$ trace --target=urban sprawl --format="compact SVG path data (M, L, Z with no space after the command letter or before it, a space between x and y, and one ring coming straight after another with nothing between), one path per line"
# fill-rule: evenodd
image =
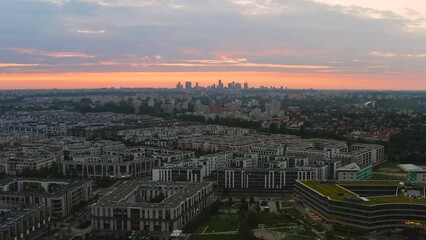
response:
M425 140L418 136L406 141L398 139L408 134L421 135L426 129L425 118L426 94L417 92L325 91L262 87L253 89L248 83L230 83L226 86L221 81L208 87L193 86L191 82L178 83L175 89L24 90L0 92L0 201L1 209L0 240L37 239L223 239L225 234L240 239L378 239L382 235L416 234L420 238L426 226L426 171L420 162L425 160Z

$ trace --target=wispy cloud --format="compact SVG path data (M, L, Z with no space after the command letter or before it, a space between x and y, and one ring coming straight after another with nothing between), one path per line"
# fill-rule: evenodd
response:
M426 58L426 54L421 53L419 54L398 54L391 52L387 52L373 51L368 54L371 56L377 57L392 58L398 57L413 58Z
M233 3L238 6L242 9L242 13L249 15L256 15L271 14L275 14L283 12L287 7L286 5L281 2L273 0L229 0Z
M40 66L40 64L33 64L17 63L0 63L0 68L6 68L23 67L29 67Z
M107 32L106 30L94 30L82 29L78 29L73 31L76 31L74 32L85 34L103 34Z
M35 55L51 57L56 58L91 58L95 57L95 56L84 53L76 52L54 52L44 51L36 49L24 48L2 48L2 50L4 50L16 52L20 54L24 54Z
M212 55L219 57L224 57L247 56L251 56L249 57L258 56L302 56L325 55L329 53L323 50L305 50L290 48L271 48L269 49L254 49L251 51L217 51L212 53Z
M186 62L192 63L211 64L217 65L218 64L236 64L244 62L248 61L247 60L246 58L236 58L220 57L222 58L214 59L195 60L189 60Z
M224 67L231 67L254 68L266 68L289 69L308 69L306 70L315 69L330 69L335 67L322 65L285 64L260 63L250 62L245 58L233 58L221 57L223 58L213 59L191 60L180 62L170 63L162 63L144 64L145 66L149 65L162 66L169 66L192 67L216 67L220 66Z
M373 51L369 53L370 56L379 57L389 58L393 58L397 56L395 53L389 52L388 52Z
M406 54L402 55L403 57L414 58L426 58L426 54Z

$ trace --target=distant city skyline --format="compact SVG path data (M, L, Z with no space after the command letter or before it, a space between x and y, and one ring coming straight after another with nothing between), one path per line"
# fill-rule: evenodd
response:
M295 89L334 89L339 90L343 89L364 90L426 90L426 83L425 76L419 73L405 74L369 75L343 74L335 75L315 74L309 75L298 73L262 72L113 72L111 73L50 73L20 74L4 74L0 73L0 89L50 89L54 88L63 89L88 88L107 88L114 87L118 88L122 87L135 88L175 88L178 81L184 85L186 81L198 82L200 86L207 86L217 82L220 78L225 83L234 81L243 84L248 81L252 87L267 86L280 87L282 86ZM411 84L404 84L406 78L410 79Z

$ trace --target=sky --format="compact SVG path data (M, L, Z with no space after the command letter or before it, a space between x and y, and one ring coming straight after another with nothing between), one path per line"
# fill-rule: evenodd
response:
M421 0L97 0L0 0L0 89L127 87L174 87L178 81L191 81L206 85L221 79L225 82L248 82L253 86L282 86L292 88L426 90L426 1Z

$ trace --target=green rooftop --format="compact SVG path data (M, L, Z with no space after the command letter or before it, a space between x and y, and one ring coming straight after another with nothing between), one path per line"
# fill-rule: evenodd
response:
M393 203L407 203L422 204L426 204L426 198L410 199L409 197L401 196L380 196L376 197L370 197L366 198L370 201L363 202L363 204L372 205L380 204Z
M334 200L344 200L348 196L354 197L358 195L334 183L320 183L316 181L303 181L303 183L312 189L316 191L325 196L327 196Z
M399 186L399 185L401 181L393 180L365 180L361 181L339 181L336 183L342 186Z
M362 197L363 201L358 202L354 202L349 199L352 197L358 197L357 194L345 188L345 186L393 186L397 187L400 186L400 181L390 181L372 180L367 181L341 181L333 183L329 182L309 181L301 181L303 184L319 193L324 196L328 197L332 200L339 201L350 201L354 203L364 204L369 205L384 204L389 203L411 203L426 204L426 199L424 196L423 198L411 199L410 197L393 195L387 196ZM415 185L418 187L426 187L422 184L420 185Z

